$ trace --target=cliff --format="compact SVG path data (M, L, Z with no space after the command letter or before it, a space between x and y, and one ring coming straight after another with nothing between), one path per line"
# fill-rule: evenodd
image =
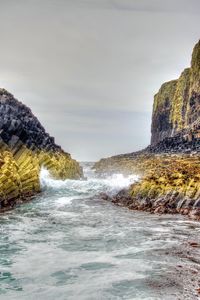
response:
M163 84L158 93L154 97L154 101L152 118L151 137L151 145L155 145L167 138L174 137L178 134L182 134L185 138L197 140L200 136L200 65L200 40L195 46L193 51L191 63L191 67L184 70L179 78L179 79L168 82Z
M49 135L39 121L32 113L30 109L13 97L10 93L3 89L0 89L0 210L14 206L15 204L25 200L29 197L40 191L40 187L39 176L41 167L47 168L54 177L61 179L67 179L65 178L76 179L82 177L82 170L78 163L72 159L69 153L64 152L60 146L56 145L54 138Z
M163 84L158 92L154 97L151 132L151 144L146 148L140 151L126 154L119 155L108 158L102 159L93 166L98 174L121 172L125 174L139 174L140 180L131 186L128 191L123 191L110 200L116 204L126 206L132 209L145 210L158 213L178 213L187 214L194 219L200 220L200 114L200 40L195 46L192 54L191 67L184 70L178 79L167 82Z

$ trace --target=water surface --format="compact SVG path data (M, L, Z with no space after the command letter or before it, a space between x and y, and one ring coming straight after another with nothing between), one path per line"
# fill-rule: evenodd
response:
M56 181L50 178L47 171L43 170L41 177L43 193L35 198L32 202L24 204L10 212L0 215L0 300L26 300L24 299L53 300L58 299L62 300L125 299L155 299L183 299L181 279L177 281L177 269L191 264L187 257L178 255L174 249L179 249L189 240L199 235L200 231L199 223L193 222L179 216L158 216L145 213L130 211L102 200L97 196L101 192L107 192L111 194L127 186L138 178L134 177L125 178L120 174L102 179L95 178L90 169L85 165L86 175L90 178L86 181ZM199 262L193 262L192 268L196 266Z

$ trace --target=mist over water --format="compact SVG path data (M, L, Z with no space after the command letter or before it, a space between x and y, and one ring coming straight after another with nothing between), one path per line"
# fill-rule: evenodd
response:
M0 216L0 299L31 300L35 299L50 300L62 300L125 299L171 299L181 298L182 288L173 279L174 269L180 262L180 258L169 254L171 250L187 241L191 234L191 225L194 237L200 233L200 225L178 216L157 216L146 213L136 212L115 206L111 203L101 200L98 194L105 191L111 195L138 179L136 176L125 177L121 174L100 178L95 177L89 163L84 165L84 171L88 180L82 181L68 180L62 181L52 179L44 168L41 173L41 184L43 192L31 202L24 204L12 211ZM181 264L188 264L187 260L182 260Z

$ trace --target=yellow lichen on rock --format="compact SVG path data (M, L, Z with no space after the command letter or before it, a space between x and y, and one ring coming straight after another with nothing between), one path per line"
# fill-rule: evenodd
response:
M0 132L0 211L13 206L18 202L23 201L28 197L34 195L40 191L40 182L39 178L41 168L44 167L50 171L51 175L58 179L78 179L83 176L82 169L76 161L71 158L70 154L66 153L60 146L55 143L55 139L46 132L45 129L29 108L14 98L14 96L4 89L0 89L0 113L1 117Z
M172 102L172 106L170 112L170 121L172 125L173 131L176 132L183 129L187 124L186 113L188 109L188 105L187 100L189 96L190 80L190 68L186 68L183 72L177 82L175 93Z
M136 209L159 213L171 213L194 214L192 217L195 219L200 219L199 209L200 205L200 155L191 155L181 154L175 155L159 154L145 154L141 153L131 157L124 155L113 157L99 161L94 166L96 172L103 173L114 173L119 172L125 174L139 174L139 180L130 186L127 197L118 197L114 198L113 202L122 205L127 206L131 209Z
M28 196L31 196L40 191L39 172L39 162L36 156L29 150L25 147L24 148L17 152L16 157L13 154L9 149L5 149L1 151L0 156L1 160L0 173L0 209L8 208L12 207L17 202L19 202Z
M4 201L5 204L11 199L18 196L20 192L21 188L21 184L18 172L18 167L12 155L9 151L4 151L4 152L0 154L1 165L0 186L0 193L1 201Z
M172 106L173 101L177 86L177 80L174 80L167 82L162 85L159 91L154 97L154 101L152 119L152 123L151 132L152 130L151 144L155 144L159 141L169 136L171 136L172 130L171 122L170 117Z
M152 119L152 126L151 130L152 134L151 140L151 144L155 145L166 138L175 136L178 133L185 129L188 129L194 132L194 127L196 131L196 123L194 122L200 123L200 115L199 111L200 95L200 40L195 46L192 54L191 67L184 70L179 78L180 79L170 81L163 84L157 94L155 95L154 100Z
M131 193L135 195L135 189L145 190L147 186L153 187L160 192L157 194L164 195L169 191L175 191L183 193L183 195L188 196L190 192L190 198L194 197L199 188L200 166L200 157L196 157L178 156L171 157L165 156L152 156L148 164L148 160L142 164L145 165L145 175L140 182L135 185L131 188Z
M192 92L195 91L196 93L200 93L200 39L199 41L195 46L193 50L192 58L191 63L191 68L190 91L190 95L192 95Z
M70 155L63 152L53 153L54 152L49 152L39 151L38 156L40 167L44 167L48 169L53 177L57 179L78 179L83 176L82 171L82 170L79 165L75 160L71 159Z
M159 91L154 97L153 113L160 109L165 109L165 107L168 107L172 104L170 103L172 100L173 98L175 93L177 84L177 80L171 80L171 81L163 83ZM168 104L167 102L166 104L166 100L168 100L169 102Z
M51 175L57 179L79 179L82 175L82 171L79 165L76 161L71 159L70 155L63 152L45 152L41 150L33 151L23 145L15 149L10 150L6 144L2 144L0 154L0 210L13 207L15 204L25 200L29 197L34 195L40 191L40 182L39 177L41 168L44 167L50 171Z

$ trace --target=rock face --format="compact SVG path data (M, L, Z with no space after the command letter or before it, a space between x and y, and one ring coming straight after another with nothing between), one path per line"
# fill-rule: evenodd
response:
M198 139L200 136L200 69L200 40L194 47L192 56L191 67L184 70L179 79L164 83L154 98L154 102L152 120L152 126L151 130L152 134L151 139L151 145L155 145L167 138L174 137L178 134L182 134L189 139Z
M24 201L29 196L31 196L40 191L39 175L41 167L43 166L49 170L53 176L60 179L64 179L68 178L75 179L82 177L82 170L78 163L71 158L70 154L64 152L61 147L55 144L54 139L45 130L38 120L32 113L30 109L17 100L9 93L5 89L0 89L0 211L13 206L18 202Z
M61 151L61 147L56 145L53 137L50 137L38 120L32 113L30 109L23 104L17 100L9 93L5 89L0 89L0 136L3 142L5 142L10 148L19 140L30 149L42 149L48 151L50 150L55 151Z
M162 85L158 93L155 95L154 100L153 112L152 123L152 131L151 144L156 144L160 141L167 137L171 136L172 132L172 125L170 119L170 115L172 108L172 100L175 94L177 84L177 80L173 80Z

